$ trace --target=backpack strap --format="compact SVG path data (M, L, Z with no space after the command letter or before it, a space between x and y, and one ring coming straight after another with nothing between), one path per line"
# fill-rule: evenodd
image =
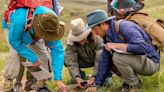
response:
M26 32L30 30L32 27L32 23L33 15L32 17L34 10L35 9L28 9L26 16L26 20L25 27L24 31Z
M130 12L128 16L124 19L129 20L130 20L133 15L138 14L144 15L147 16L149 15L147 13L137 12Z
M160 26L164 28L164 20L160 19L157 19L156 21Z
M32 27L33 14L34 10L35 9L28 9L26 17L25 29L24 30L25 32L29 31ZM36 34L33 34L30 30L30 35L32 39L33 40L31 44L33 44L39 40L41 38L37 36L34 35Z
M120 26L119 28L121 21L122 23L123 19L121 19L115 22L115 27L114 25L116 33L118 33L120 38L125 41L124 37L119 34L119 32Z
M122 19L121 19L115 22L115 30L118 34L119 30L119 26L122 21Z
M164 20L160 19L157 19L156 22L158 24L164 29ZM163 52L164 50L163 46L164 48L164 43L161 43L161 47L160 45L159 50Z
M30 30L30 35L32 39L32 41L31 45L36 43L40 38L40 37L34 35L36 34L33 34Z

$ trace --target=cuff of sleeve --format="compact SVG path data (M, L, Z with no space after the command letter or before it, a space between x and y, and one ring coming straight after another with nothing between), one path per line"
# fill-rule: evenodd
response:
M98 80L97 79L96 77L95 84L95 85L99 85L102 86L103 84L103 82Z
M54 80L62 80L62 75L60 74L63 74L58 72L58 74L54 74Z
M58 78L54 77L54 80L62 80L62 78Z
M94 83L94 87L97 87L95 88L100 89L101 85L96 85L98 84Z
M29 61L32 63L33 64L38 60L37 56L35 59Z
M130 45L132 44L128 44L127 48L127 52L129 52L133 51L133 46Z
M63 80L61 79L56 79L54 78L55 81L59 80Z

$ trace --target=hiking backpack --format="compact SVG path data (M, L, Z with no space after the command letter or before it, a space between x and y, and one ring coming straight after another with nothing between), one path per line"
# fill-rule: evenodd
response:
M135 12L126 17L126 20L131 21L137 24L138 25L147 33L151 40L153 45L157 47L158 50L163 50L164 44L164 21L159 19L160 20L154 21L150 16L149 18L148 14L137 12ZM115 27L115 28L118 33L119 27L119 25L122 20L120 20L116 22Z
M16 3L17 8L18 7L22 7L35 8L38 6L45 6L49 8L53 9L53 1L51 0L12 0L10 1L15 1Z
M51 9L53 9L53 0L10 0L8 7L9 8L5 11L4 16L4 18L7 23L9 22L9 17L12 12L17 8L29 8L31 13L33 12L31 11L35 11L31 9L34 9L38 6L43 6L47 7ZM30 18L32 15L33 14L29 14Z

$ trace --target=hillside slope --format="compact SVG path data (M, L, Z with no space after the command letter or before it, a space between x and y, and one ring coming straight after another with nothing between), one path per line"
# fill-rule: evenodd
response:
M66 39L67 34L70 29L70 21L75 18L81 17L85 19L86 14L90 11L95 9L100 8L106 10L106 4L105 0L60 0L61 4L65 7L60 17L60 20L64 21L66 24L66 31L65 36L62 40L65 47L65 45L67 38ZM161 68L159 72L153 76L149 77L142 77L143 82L142 91L143 92L164 92L164 54L162 54L161 57ZM155 19L160 18L164 20L164 0L145 0L145 3L146 5L143 11L147 13ZM0 22L0 68L0 92L2 92L2 80L4 71L4 67L6 63L7 59L8 53L6 42L4 38L1 25L1 20ZM99 91L101 92L108 92L108 90L114 89L116 89L114 88L121 84L120 83L118 78L117 77L115 81L114 79L114 85L111 87L103 87L105 88ZM7 0L0 0L0 21L1 19L4 11L5 1ZM64 81L68 81L66 79L66 76L68 80L68 76L66 75L67 71L65 67L63 73L64 77ZM50 84L49 85L50 88L54 88L56 86L53 84L54 83ZM3 53L6 52L5 54Z

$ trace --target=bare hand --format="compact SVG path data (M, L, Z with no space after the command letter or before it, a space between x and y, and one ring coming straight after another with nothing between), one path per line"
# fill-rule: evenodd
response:
M109 51L110 51L116 47L111 43L109 42L104 45L106 50Z
M85 91L86 92L96 92L97 90L97 88L93 86L92 87L88 87Z
M56 82L58 89L59 87L59 92L67 92L67 89L65 84L61 81L57 80Z
M33 67L39 67L41 64L39 60L37 60L33 65Z
M79 77L77 77L76 80L76 82L79 88L83 89L84 88L81 84L83 81L84 80Z
M91 77L86 86L92 86L93 85L95 81L95 77Z

